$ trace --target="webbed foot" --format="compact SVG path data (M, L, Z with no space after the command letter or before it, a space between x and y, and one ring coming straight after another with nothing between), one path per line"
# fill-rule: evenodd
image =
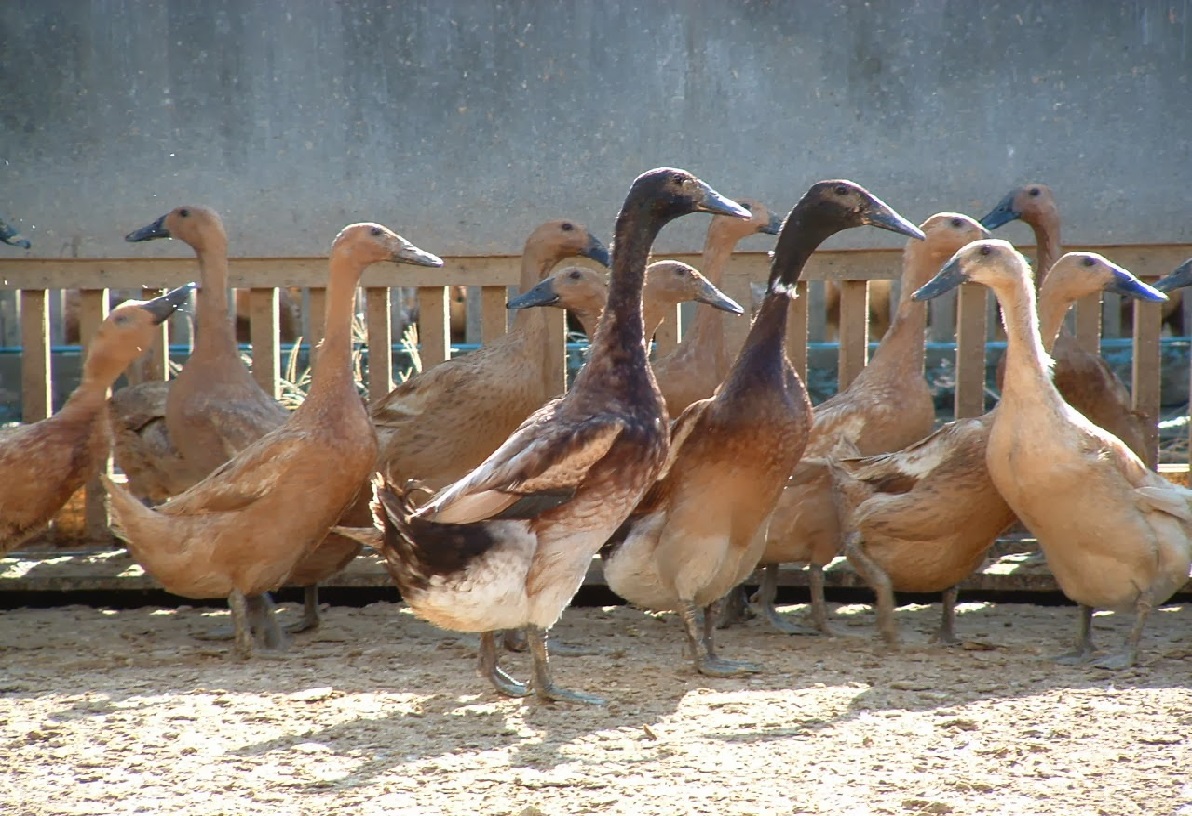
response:
M706 655L696 660L695 665L698 672L704 675L714 677L727 678L762 672L762 667L756 664L744 661L736 661L728 660L711 655Z
M477 667L479 675L488 680L499 693L511 697L519 698L528 696L530 692L529 686L516 681L499 666L494 632L486 632L481 634L481 639Z

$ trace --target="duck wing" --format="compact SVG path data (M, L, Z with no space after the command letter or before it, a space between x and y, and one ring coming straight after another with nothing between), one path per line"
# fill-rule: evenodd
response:
M530 518L570 500L593 466L607 454L626 427L624 419L615 415L595 415L576 421L559 420L556 401L532 416L494 453L467 476L440 492L418 515L424 519L449 524L465 524L498 518Z
M193 515L239 511L268 495L277 485L283 475L310 452L309 444L304 442L298 434L275 433L251 446L215 470L205 479L158 508L160 512L169 515Z

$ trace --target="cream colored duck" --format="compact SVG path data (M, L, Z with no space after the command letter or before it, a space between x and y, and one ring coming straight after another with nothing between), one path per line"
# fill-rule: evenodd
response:
M351 364L351 326L355 293L361 272L372 263L387 261L438 267L443 262L380 225L364 223L346 226L332 243L324 335L315 363L310 391L301 407L280 427L258 439L194 487L153 510L144 506L121 486L107 481L113 514L132 555L169 591L188 598L229 597L239 655L251 654L253 624L268 626L270 618L260 607L267 592L283 584L294 568L313 551L354 498L376 465L376 435L357 392ZM279 633L266 628L263 646L276 646Z
M944 212L932 215L920 226L925 240L908 240L902 255L901 297L896 315L868 365L848 387L814 409L815 420L804 456L792 473L767 527L765 548L758 563L763 567L761 584L755 600L756 608L777 630L793 634L828 634L827 609L824 594L823 567L839 554L843 541L835 488L825 457L842 441L865 455L900 449L930 434L936 418L933 397L923 374L927 305L913 301L910 294L932 277L943 262L966 243L989 235L976 221L960 213ZM774 607L780 563L808 563L812 629L784 619Z
M399 485L414 477L433 490L464 476L494 451L527 417L553 395L547 384L545 345L548 336L545 316L537 310L519 311L508 333L467 355L440 364L403 382L370 409L382 446L378 468ZM585 257L607 266L609 254L603 244L583 226L573 221L557 220L540 225L527 240L522 256L521 291L531 290L556 264L569 257Z
M677 417L693 402L710 396L724 379L732 361L727 349L723 315L714 308L697 308L695 319L679 345L669 354L653 359L652 366L670 416ZM777 235L781 227L781 216L771 213L761 202L747 199L737 199L740 205L750 211L751 217L747 220L726 216L717 216L712 219L708 228L702 254L701 269L713 286L719 287L729 259L737 244L746 237L757 234Z
M476 470L439 493L430 503L415 512L407 497L387 486L379 485L377 514L384 527L384 552L389 569L416 615L446 629L481 632L480 671L501 693L520 696L529 692L498 666L495 631L525 628L533 661L532 689L540 699L600 702L598 698L565 690L552 681L546 635L580 585L595 553L628 515L664 465L669 441L667 413L647 362L642 310L642 290L650 247L660 229L674 218L696 211L749 215L688 172L660 167L636 178L618 215L608 303L591 344L590 357L567 394L538 410Z
M130 364L151 344L155 329L185 301L191 287L185 286L148 302L126 302L108 315L91 341L83 367L81 382L58 413L47 419L0 433L0 544L0 553L9 552L46 525L106 459L110 443L104 419L107 390Z
M1064 400L1096 424L1118 437L1142 458L1147 455L1148 417L1133 409L1129 391L1101 356L1080 346L1074 335L1064 329L1060 334L1051 353L1054 363L1053 379ZM1062 252L1060 215L1053 193L1046 185L1035 183L1012 189L980 222L991 231L1016 219L1022 220L1035 232L1037 287L1044 282L1052 264ZM998 377L1000 384L1004 363L999 362Z
M862 458L839 458L832 471L840 494L842 524L846 531L844 551L850 562L875 591L878 632L893 646L898 640L894 614L894 591L943 592L941 625L937 637L942 644L955 644L956 585L977 570L994 541L1014 520L1014 514L993 485L984 459L994 411L980 417L953 421L920 442L894 453ZM1106 290L1132 296L1133 279L1094 253L1069 253L1055 263L1039 290L1040 335L1046 350L1053 346L1067 310L1080 299Z
M647 268L643 292L643 322L646 338L652 337L669 313L673 315L675 305L691 301L708 304L715 309L738 315L743 313L742 307L718 289L706 278L690 265L674 260L662 260L651 263ZM529 291L509 301L506 306L512 310L547 306L567 309L576 315L588 336L592 337L607 300L608 290L602 275L590 269L581 267L567 267L556 271Z
M692 404L674 424L672 452L664 474L601 553L608 587L631 603L655 611L679 611L686 631L688 651L698 672L713 676L730 676L759 670L755 665L721 659L714 652L711 606L753 570L765 544L764 525L807 443L813 415L804 385L785 355L788 306L806 260L823 241L839 231L868 224L922 239L923 233L866 190L849 181L835 180L813 184L787 217L779 235L765 298L741 351L725 379L712 397Z
M1060 658L1068 663L1092 660L1091 618L1094 608L1135 611L1135 621L1122 650L1094 661L1095 666L1117 670L1135 664L1145 622L1154 606L1164 602L1187 581L1192 558L1192 493L1151 472L1121 440L1099 427L1066 404L1051 380L1051 361L1044 350L1037 323L1034 285L1027 261L1006 241L984 240L960 250L915 297L927 300L970 280L991 288L1001 305L1008 341L1005 382L986 448L986 462L993 483L1014 512L1036 536L1062 592L1080 605L1080 629L1075 651ZM1127 283L1142 300L1162 300L1164 296L1142 283Z

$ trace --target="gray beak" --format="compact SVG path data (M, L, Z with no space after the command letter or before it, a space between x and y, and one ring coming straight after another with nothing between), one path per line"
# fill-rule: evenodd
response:
M764 234L778 235L781 230L783 219L779 214L772 213L767 224L758 231Z
M594 261L607 268L610 266L611 259L609 250L605 246L599 239L589 234L589 241L588 245L581 253L582 256Z
M1012 192L1006 196L988 213L978 221L986 230L994 230L1020 217L1021 213L1014 209L1015 192Z
M403 241L403 246L393 255L393 261L397 263L403 263L436 268L441 267L445 264L440 258L433 254L420 249L407 241Z
M1170 274L1159 280L1153 287L1160 292L1169 292L1192 284L1192 257L1185 261Z
M186 305L189 301L190 294L195 288L196 284L191 282L168 292L163 295L140 305L140 307L153 314L155 323L160 324L164 322L178 309Z
M165 214L152 223L127 234L124 239L129 242L140 242L171 237L169 231L165 225L166 214Z
M695 297L696 301L709 305L717 309L737 315L743 314L744 310L737 302L722 292L709 281L705 279L700 281L699 288Z
M962 285L968 279L958 258L955 256L943 266L938 274L922 287L912 294L912 299L919 301L932 299Z
M507 302L507 309L515 310L558 305L560 299L553 287L553 279L547 277L532 288Z
M711 186L699 181L701 197L696 203L695 210L743 218L750 218L752 214L746 209L715 191Z
M873 196L873 202L867 211L863 213L863 221L868 225L888 230L920 240L925 240L925 235L921 230L879 199Z

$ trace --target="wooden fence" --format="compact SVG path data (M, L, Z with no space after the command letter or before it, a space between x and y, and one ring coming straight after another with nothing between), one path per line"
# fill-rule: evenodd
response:
M31 422L50 415L54 380L50 351L50 302L58 290L81 289L80 330L84 345L107 314L109 289L142 289L150 295L192 280L198 272L194 259L50 259L0 258L0 294L17 301L7 320L18 317L21 354L22 421ZM425 369L448 359L451 353L447 286L468 286L468 339L487 342L507 331L506 293L519 282L518 257L446 257L443 269L381 265L366 270L362 280L361 312L369 340L369 396L376 399L392 389L393 287L415 287L419 313L420 358ZM869 282L897 278L901 255L895 250L819 251L809 264L790 318L789 355L800 373L806 376L809 338L824 336L823 282L832 282L840 291L838 387L849 384L866 364L869 339ZM323 258L235 258L230 261L230 286L249 291L253 372L268 393L278 395L282 363L278 338L278 290L287 286L303 290L303 344L312 346L321 337L327 264ZM982 286L964 286L948 300L932 303L930 340L956 340L955 411L959 418L984 412L986 342L994 330L992 298ZM1132 333L1134 348L1131 387L1135 408L1156 420L1159 412L1160 312L1158 305L1135 303ZM1105 246L1096 249L1148 281L1165 275L1192 253L1188 245ZM764 281L768 270L768 257L761 253L737 253L721 287L745 306L751 301L750 281ZM1104 323L1116 322L1117 305L1093 298L1078 305L1074 322L1077 338L1088 348L1097 348ZM559 372L559 389L565 386L562 313L550 310L552 339L545 352ZM161 339L140 364L134 379L167 377L164 347L167 329L163 326ZM93 485L87 496L88 531L105 538L102 499ZM656 338L662 352L680 341L679 315L665 324ZM748 319L728 320L729 348L738 348L748 330ZM1156 462L1157 430L1153 421L1149 461ZM699 266L697 254L667 255Z

